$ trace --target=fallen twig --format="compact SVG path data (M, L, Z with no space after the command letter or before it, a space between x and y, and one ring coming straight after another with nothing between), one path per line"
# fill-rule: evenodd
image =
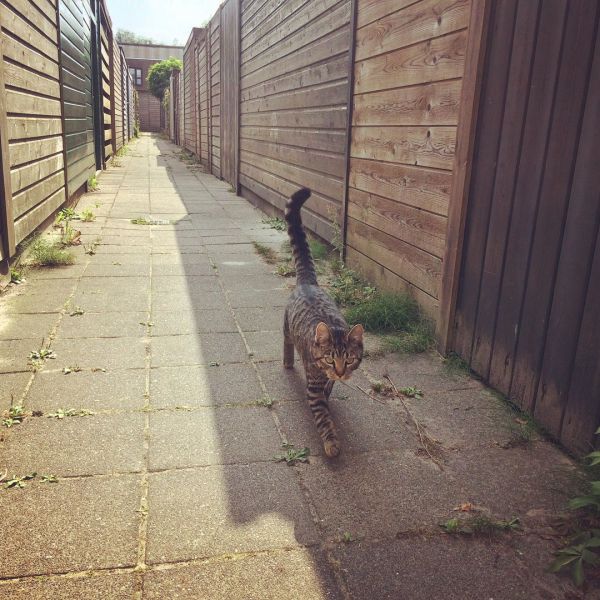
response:
M382 399L377 398L365 390L365 389L358 385L354 386L347 383L341 380L340 379L340 383L351 389L357 390L361 392L369 398L383 405L387 404L381 400Z
M428 440L430 440L429 436L425 433L417 419L413 416L404 399L404 396L399 391L389 375L384 375L384 378L390 383L395 395L400 401L406 413L412 422L418 434L421 445L428 456L438 467L442 472L444 469L442 464L434 457L429 448Z

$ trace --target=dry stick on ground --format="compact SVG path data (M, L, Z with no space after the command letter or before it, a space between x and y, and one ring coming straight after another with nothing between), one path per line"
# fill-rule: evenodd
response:
M384 375L384 378L390 383L395 395L400 401L406 413L411 420L417 432L422 446L429 457L438 467L442 471L444 470L442 465L440 463L432 454L429 448L429 445L432 441L423 430L417 419L414 418L407 405L402 394L399 391L389 375Z
M365 390L365 389L358 385L354 386L347 383L345 381L339 380L340 383L351 389L357 390L361 392L369 398L385 406L387 405L387 404L378 398L377 398Z

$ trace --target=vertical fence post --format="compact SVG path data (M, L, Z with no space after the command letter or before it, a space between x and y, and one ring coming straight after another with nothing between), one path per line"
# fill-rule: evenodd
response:
M352 128L354 89L354 70L358 0L351 0L350 33L350 40L348 62L348 89L346 106L347 106L346 134L345 163L342 204L341 211L341 223L337 223L341 227L342 261L346 258L347 229L348 213L348 200L350 169L350 160L352 137Z
M457 132L457 144L453 168L452 185L450 193L446 244L443 265L439 315L436 334L439 352L444 356L452 348L453 324L459 287L460 273L470 182L472 160L473 156L483 69L486 51L487 31L492 0L478 0L471 3L470 19Z
M12 204L12 188L11 184L9 152L7 135L8 133L6 109L6 99L4 77L2 45L0 43L0 165L1 169L0 174L2 181L0 185L0 233L3 245L2 251L0 256L1 262L0 272L4 271L8 272L8 261L15 252L16 248Z

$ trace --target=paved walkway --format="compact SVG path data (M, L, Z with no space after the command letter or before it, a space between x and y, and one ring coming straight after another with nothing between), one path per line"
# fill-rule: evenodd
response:
M399 399L382 396L373 401L357 390L334 389L332 405L341 427L344 453L337 462L325 460L303 397L301 373L284 371L280 363L282 310L290 289L253 251L252 239L278 247L285 236L261 224L261 214L228 191L228 185L179 161L177 148L157 137L143 136L121 163L100 176L100 191L83 197L78 210L88 205L98 216L94 223L82 223L85 245L100 240L93 256L78 247L75 266L31 272L27 282L3 296L0 305L0 412L22 402L29 414L21 424L0 428L0 476L39 474L22 489L0 489L0 599L149 599L308 600L335 599L514 599L581 597L566 580L544 572L556 543L547 519L563 506L577 475L571 462L552 445L534 436L531 441L503 404L468 377L447 375L435 356L367 359L355 382L365 389L387 372L398 385L422 388L425 397L404 400L408 409L436 442L433 448L438 465L424 452L411 420ZM438 524L462 514L454 509L472 503L497 519L520 517L522 530L490 537L445 534ZM310 463L291 466L273 461L285 442L311 449ZM28 366L28 354L45 339L57 355L35 373ZM136 226L130 219L149 215L168 224ZM93 412L86 416L50 416L70 409ZM264 396L275 400L272 409L256 404ZM57 483L42 482L42 475L57 475Z

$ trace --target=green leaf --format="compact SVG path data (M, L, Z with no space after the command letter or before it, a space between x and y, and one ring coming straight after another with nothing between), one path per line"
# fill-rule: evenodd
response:
M566 566L570 564L574 561L580 558L580 554L574 555L564 555L562 554L556 558L550 566L549 568L551 572L558 572Z
M585 549L584 549L582 553L582 560L592 565L597 565L600 561L600 556L589 550Z
M584 581L584 576L583 563L582 559L580 559L574 563L573 568L573 573L572 571L574 581L577 586L581 586Z
M583 496L572 499L569 503L569 508L574 510L590 506L595 506L596 508L600 507L599 499L592 496Z
M600 496L600 481L593 481L591 482L590 482L592 494Z

